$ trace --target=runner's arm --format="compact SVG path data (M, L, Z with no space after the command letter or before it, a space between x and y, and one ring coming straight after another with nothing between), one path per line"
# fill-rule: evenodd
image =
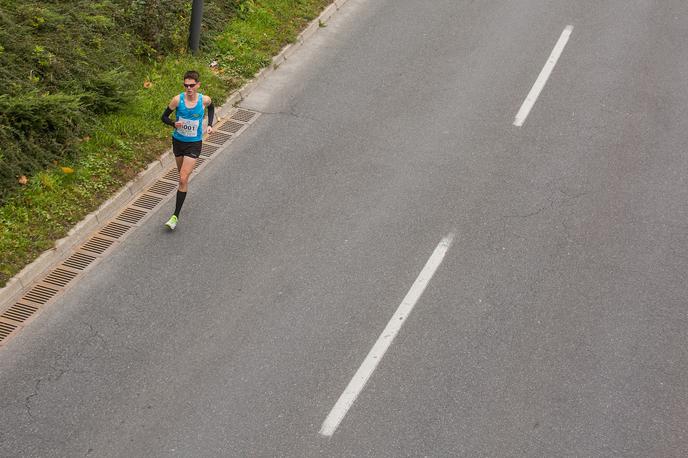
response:
M208 127L212 127L214 120L215 108L212 102L208 105L207 109L208 113Z
M172 127L176 127L175 121L171 120L169 116L177 107L179 102L179 97L175 96L170 102L168 106L165 110L161 118L162 122Z
M168 107L170 106L168 106L163 113L161 118L162 122L172 127L175 127L175 121L171 120L169 116L174 111Z

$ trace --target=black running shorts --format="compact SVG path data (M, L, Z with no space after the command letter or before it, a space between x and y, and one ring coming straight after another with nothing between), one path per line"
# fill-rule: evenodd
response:
M184 142L173 138L173 152L175 157L187 156L193 158L197 159L201 153L202 147L202 141L190 142Z

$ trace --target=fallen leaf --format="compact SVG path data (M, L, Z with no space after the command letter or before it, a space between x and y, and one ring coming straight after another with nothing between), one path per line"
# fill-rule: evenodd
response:
M143 85L144 88L148 89L152 87L153 83L150 81L146 80Z
M18 180L19 184L24 185L26 185L28 182L28 180L26 176L22 175Z
M64 166L60 169L66 174L70 174L74 172L74 170L73 169L69 167L64 167Z

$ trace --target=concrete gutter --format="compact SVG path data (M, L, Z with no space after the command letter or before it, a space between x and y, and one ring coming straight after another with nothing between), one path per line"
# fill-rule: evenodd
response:
M0 315L4 312L26 293L41 276L53 267L66 259L75 247L83 243L96 229L110 219L129 203L138 192L161 177L174 160L169 149L109 199L73 227L64 238L56 241L54 247L42 253L39 257L16 274L0 291ZM300 46L320 29L322 24L327 22L348 0L335 0L299 34L295 42L284 47L272 60L272 64L263 69L250 81L229 96L221 107L216 110L218 121L227 116L230 110L243 100L284 62L293 56Z

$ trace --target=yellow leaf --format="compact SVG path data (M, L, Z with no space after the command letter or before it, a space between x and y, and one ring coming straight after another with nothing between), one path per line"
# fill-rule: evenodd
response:
M70 174L74 172L74 170L73 169L69 167L64 167L64 166L60 169L66 174Z

